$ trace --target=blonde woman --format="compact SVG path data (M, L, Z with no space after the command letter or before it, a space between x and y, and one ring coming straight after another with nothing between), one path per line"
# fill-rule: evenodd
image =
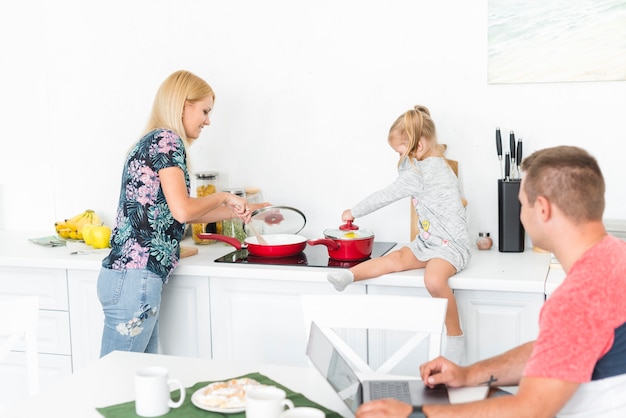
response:
M345 210L342 215L342 221L350 221L368 214L403 198L412 197L419 221L419 234L411 244L384 256L366 261L346 270L337 270L328 274L328 279L339 292L353 282L380 276L387 273L424 268L424 283L431 296L448 299L448 307L445 324L447 333L446 356L460 362L464 352L465 340L460 324L455 296L448 284L449 278L466 267L470 259L470 244L463 202L458 179L443 157L445 146L438 144L434 123L427 108L418 105L399 116L389 129L388 142L392 149L399 154L398 177L391 185L370 195L351 209Z
M158 324L162 287L178 264L180 253L180 243L187 223L208 223L234 217L248 221L253 207L243 198L224 192L196 198L190 196L190 180L187 162L187 148L198 139L203 128L210 124L209 115L214 105L215 95L211 87L202 79L187 71L177 71L169 76L158 89L146 131L129 152L124 167L117 213L110 243L111 251L103 261L98 280L97 291L105 316L101 350L101 357L114 350L156 353L158 349Z

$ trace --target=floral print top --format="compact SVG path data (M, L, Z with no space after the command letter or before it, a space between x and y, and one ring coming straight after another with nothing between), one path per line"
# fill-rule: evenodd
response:
M160 183L159 170L169 167L179 167L183 170L188 193L191 189L186 162L186 151L181 137L173 131L165 129L155 129L140 139L129 154L125 163L116 218L111 238L111 251L103 261L103 267L116 270L137 269L146 269L161 277L165 283L171 271L178 265L180 253L180 245L185 225L174 219L168 206Z

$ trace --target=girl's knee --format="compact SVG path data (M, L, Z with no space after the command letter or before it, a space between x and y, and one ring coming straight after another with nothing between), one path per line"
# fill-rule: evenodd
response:
M453 293L451 289L447 283L447 279L441 280L443 279L428 278L424 277L425 286L431 296L436 297L448 297Z
M451 276L446 273L439 272L439 274L435 274L431 271L426 270L424 276L424 282L426 288L432 296L441 297L449 297L452 293L452 291L448 284L448 281Z

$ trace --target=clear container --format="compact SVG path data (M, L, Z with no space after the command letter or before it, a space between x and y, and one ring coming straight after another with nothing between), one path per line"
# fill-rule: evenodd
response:
M490 250L493 244L493 241L491 237L489 232L479 232L479 236L476 241L476 245L479 250Z
M240 218L236 217L229 219L223 220L221 223L221 234L227 236L233 237L238 239L242 244L247 236L244 227L244 223ZM241 188L233 188L229 189L224 189L223 191L235 194L241 197L246 197L245 189Z
M196 190L195 197L205 197L215 193L217 189L218 173L214 171L208 171L206 172L200 172L196 174ZM192 235L193 241L197 244L211 244L217 242L216 240L202 239L198 237L198 233L219 233L218 227L218 223L211 223L197 224L192 224Z
M247 200L249 204L260 203L261 203L263 198L261 190L258 188L255 188L249 187L245 189L246 197Z

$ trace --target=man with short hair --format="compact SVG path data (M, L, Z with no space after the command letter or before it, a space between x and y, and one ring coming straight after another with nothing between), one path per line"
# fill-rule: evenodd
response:
M607 234L602 221L605 187L603 176L596 160L583 149L569 146L561 146L537 151L522 162L524 173L520 189L521 220L534 244L553 253L558 258L567 276L541 309L539 334L536 341L526 343L503 354L463 368L441 357L421 365L421 377L430 387L443 382L450 387L488 385L495 384L500 386L519 385L515 395L493 396L481 401L452 405L428 405L415 407L390 399L367 402L357 412L357 417L499 417L626 417L626 243Z

